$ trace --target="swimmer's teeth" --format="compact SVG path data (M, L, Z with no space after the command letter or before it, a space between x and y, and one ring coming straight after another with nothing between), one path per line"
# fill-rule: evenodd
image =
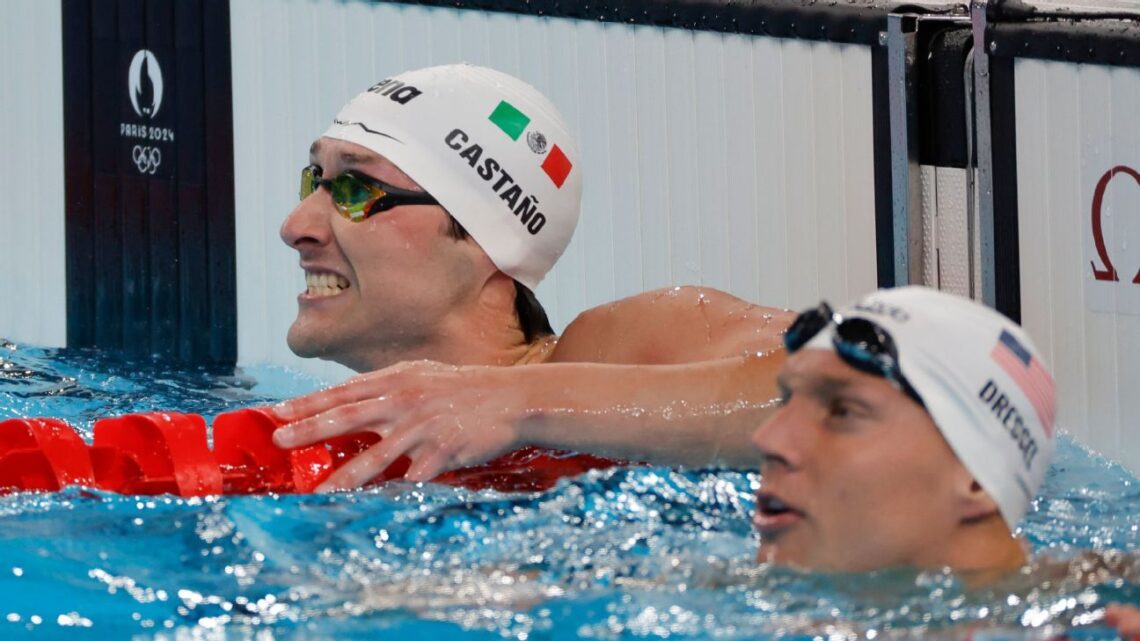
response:
M329 273L324 273L306 272L306 294L314 296L329 296L337 294L348 288L349 284L346 279L337 275Z

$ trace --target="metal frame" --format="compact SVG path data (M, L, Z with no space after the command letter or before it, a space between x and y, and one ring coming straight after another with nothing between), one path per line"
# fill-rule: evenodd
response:
M918 19L915 15L889 14L885 36L888 56L888 94L891 136L892 220L894 247L894 273L896 286L921 282L923 269L922 196L921 174L919 164L919 137L918 133L915 67L917 43Z
M984 45L988 23L987 13L989 8L989 0L972 0L970 16L974 39L973 65L974 69L974 127L976 142L976 183L980 216L977 231L980 239L981 301L988 306L996 307L997 301L996 282L992 150L991 126L989 57Z
M921 130L918 93L919 57L925 30L953 23L965 24L966 18L946 15L890 14L887 19L887 30L880 37L880 44L885 45L887 58L890 143L892 256L893 276L884 284L897 286L923 283L925 259L923 195L920 150ZM972 113L967 113L967 136L972 126ZM967 140L967 153L972 156L971 141ZM972 188L973 180L968 171L968 185ZM972 197L969 202L972 216ZM967 110L971 102L967 99Z
M568 2L561 0L373 0L379 1L456 9L466 9L628 24L635 24L705 31L711 31L840 43L875 45L888 14L904 4L903 0L833 0L826 4L813 0L770 0L741 2L736 0L625 0L621 2ZM951 11L931 5L930 11Z
M972 49L967 56L963 71L964 76L966 104L965 108L967 156L966 177L967 240L968 244L967 253L968 292L971 299L977 299L978 295L976 289L977 273L976 264L978 256L975 246L978 231L976 218L977 214L976 202L977 198L976 183L975 139L976 135L974 94L975 90L974 76L975 72L975 50Z

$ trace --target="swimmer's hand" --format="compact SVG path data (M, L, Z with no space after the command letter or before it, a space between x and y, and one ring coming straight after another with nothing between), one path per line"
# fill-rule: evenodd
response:
M296 448L347 434L373 432L383 439L343 465L318 487L317 491L358 488L384 471L403 454L413 461L404 478L411 481L427 481L449 470L481 463L521 446L519 424L529 416L525 394L517 379L526 367L456 366L429 361L415 361L352 377L345 383L275 405L272 412L288 424L274 432L274 443L281 448Z
M1105 611L1105 622L1110 626L1115 627L1122 639L1133 640L1140 639L1140 609L1134 606L1117 604L1109 604Z
M281 448L297 448L345 435L374 433L382 439L342 466L317 488L321 491L359 487L380 475L402 455L412 459L405 479L424 482L451 470L480 464L524 446L584 453L607 458L663 465L704 466L714 464L751 467L760 456L749 438L757 425L775 410L775 374L784 352L769 354L746 354L695 362L652 364L580 362L550 362L504 366L457 366L425 361L408 362L351 378L346 383L274 406L273 411L285 426L275 431L274 442Z

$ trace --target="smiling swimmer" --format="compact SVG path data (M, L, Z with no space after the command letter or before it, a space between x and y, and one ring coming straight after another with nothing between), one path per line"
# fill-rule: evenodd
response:
M274 433L278 446L294 448L350 433L384 438L337 470L320 489L355 488L375 478L402 454L413 460L406 478L421 480L512 451L538 427L550 437L590 440L597 434L622 434L630 440L606 453L613 457L657 458L655 447L670 460L681 450L692 463L755 461L749 437L755 423L771 413L776 371L784 356L780 336L794 314L749 303L710 288L678 287L639 294L583 312L557 336L532 291L564 252L578 220L586 168L565 120L546 97L518 78L485 67L457 64L413 70L388 77L350 100L312 147L301 175L301 201L282 224L281 239L298 253L307 282L286 340L295 354L338 362L361 373L344 384L277 406L278 419L290 424Z

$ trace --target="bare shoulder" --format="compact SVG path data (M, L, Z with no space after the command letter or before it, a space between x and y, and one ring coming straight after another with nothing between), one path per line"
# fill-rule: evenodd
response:
M579 315L566 329L551 360L635 364L667 364L693 362L739 355L745 352L766 352L782 348L782 334L795 315L787 310L754 304L713 288L689 286L654 290L590 309Z

